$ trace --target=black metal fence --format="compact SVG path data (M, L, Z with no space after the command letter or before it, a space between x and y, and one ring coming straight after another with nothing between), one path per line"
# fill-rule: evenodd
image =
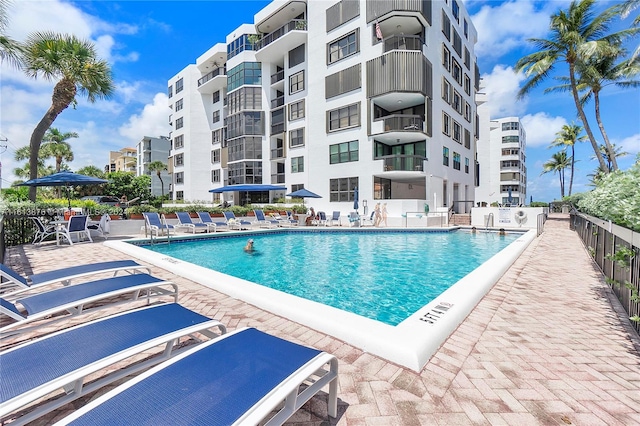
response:
M630 230L590 216L577 213L571 213L571 228L576 231L605 276L608 283L622 304L629 317L640 317L640 304L637 299L640 289L640 235ZM632 321L634 328L640 333L640 322Z
M25 244L32 242L36 231L36 227L33 221L29 217L38 217L45 222L47 222L57 217L57 210L47 209L45 210L36 210L28 214L18 214L4 213L0 218L0 261L4 263L5 252L7 247ZM48 237L53 240L54 236Z

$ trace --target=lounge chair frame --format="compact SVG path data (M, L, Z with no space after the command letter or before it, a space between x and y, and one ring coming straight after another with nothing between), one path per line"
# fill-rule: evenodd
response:
M225 230L229 230L229 228L226 222L227 221L221 222L217 222L213 220L209 212L197 212L201 222L206 224L213 225L216 233L219 227L221 227L227 229Z
M73 333L81 334L92 327L103 327L116 322L121 323L131 318L131 327L137 327L140 321L132 321L143 316L164 315L175 320L175 325L153 335L150 331L148 338L129 347L123 348L111 342L102 342L101 349L107 354L101 358L93 360L79 367L58 367L58 360L55 367L50 367L44 362L35 368L41 374L54 375L65 368L69 370L52 379L43 379L33 388L0 403L0 419L6 420L9 415L62 388L66 394L60 397L39 405L33 410L15 420L12 425L22 425L28 423L49 412L117 380L146 369L181 353L193 346L175 347L182 337L191 337L201 344L204 338L212 339L226 333L226 327L218 321L203 316L174 303L170 303L142 308L103 318L52 334L35 341L31 341L0 353L0 357L18 351L16 356L20 356L20 351L27 353L37 346L43 346L58 339L73 339ZM85 379L90 375L129 358L133 362L90 383L85 383ZM130 358L163 345L165 350L141 362ZM24 372L5 372L15 376L29 374ZM4 380L13 380L5 375Z
M335 418L337 414L337 395L338 361L336 357L318 350L316 355L308 360L261 397L257 402L234 421L233 425L250 425L263 424L268 426L281 425L310 399L328 385L329 389L328 404L328 415ZM182 361L189 362L189 357L201 351L206 351L218 344L224 345L224 342L250 330L267 336L277 345L292 345L292 343L250 328L243 328L197 346L158 365L96 399L53 426L62 426L78 419L82 425L90 420L81 417L100 406L99 410L110 410L117 405L117 401L109 402L113 398L117 398L121 393L127 396L127 391L136 392L135 386L149 378L155 386L154 375ZM234 406L236 395L231 393L226 395L211 395L213 399L220 398L219 403ZM123 422L127 423L126 409L135 409L135 407L118 407L117 414ZM217 365L215 357L211 357L209 367L215 369ZM252 377L237 377L242 381L251 381ZM172 392L163 387L158 392ZM228 356L233 357L235 352L229 352ZM265 351L269 351L269 347L265 347ZM170 418L165 421L171 422ZM163 415L167 415L166 410Z
M127 276L115 277L80 284L73 286L74 290L88 289L89 293L86 297L79 297L62 304L42 310L36 310L31 314L24 315L12 302L4 298L0 298L0 313L5 314L16 321L0 328L0 340L9 336L23 334L41 327L45 325L40 321L37 325L25 327L25 325L45 319L47 326L69 318L107 307L117 306L126 303L145 300L148 305L152 299L164 297L173 298L174 302L178 302L178 286L174 283L157 278L147 274L137 274ZM135 282L130 285L123 284L117 289L92 295L90 289L113 280L132 279L135 277ZM21 299L17 299L17 303L25 303L29 298L42 300L52 295L57 296L56 292L67 291L71 287L63 287ZM111 298L118 298L113 302L105 305L93 306L97 303Z
M212 223L213 224L203 223L194 223L191 218L188 212L175 212L179 222L177 225L173 225L177 228L184 228L189 231L195 234L199 230L205 232L211 232L211 230L216 231L216 225Z

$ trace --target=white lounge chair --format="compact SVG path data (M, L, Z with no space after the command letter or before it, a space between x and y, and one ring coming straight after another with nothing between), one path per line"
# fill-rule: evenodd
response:
M40 218L36 217L29 217L34 223L36 227L36 230L32 244L37 245L41 244L48 236L56 235L57 229L55 225L48 224L46 225L42 222Z
M10 424L26 424L53 410L114 381L143 370L184 351L183 345L175 346L178 342L183 343L185 337L196 335L201 341L226 333L226 329L220 322L196 313L174 303L167 303L121 313L57 332L1 352L2 366L2 379L0 383L0 420L16 420ZM87 377L109 368L109 372L96 380L86 381ZM142 353L148 354L155 348L156 355L138 363L140 357L132 358ZM41 399L48 396L57 397L43 403ZM26 409L37 400L39 405ZM112 368L117 363L125 367Z
M66 239L70 245L74 245L72 238L74 235L79 243L85 236L90 242L93 242L88 226L88 216L84 215L74 215L70 216L66 226L59 226L57 229L57 245L63 240Z
M53 270L24 277L8 266L4 264L0 264L0 276L2 280L0 283L0 295L18 290L32 288L36 286L44 286L57 283L68 285L75 279L102 273L112 273L114 277L120 272L126 272L130 274L145 271L150 274L150 268L140 264L132 260L120 260L86 264L76 266Z
M178 288L176 284L145 274L137 274L113 277L60 288L20 298L14 302L5 298L0 298L0 312L16 321L0 328L0 337L21 334L41 327L42 323L28 327L24 326L40 320L46 320L47 325L78 315L108 306L115 306L123 303L140 300L150 301L150 299L166 296L172 297L176 303L178 299ZM95 306L97 302L106 302L110 303ZM20 304L26 313L21 312Z
M254 209L254 214L259 227L266 228L276 228L280 226L280 224L277 220L273 219L270 219L266 217L263 210L258 209Z
M338 362L336 357L318 350L295 344L251 328L229 333L188 350L156 366L89 403L58 422L56 426L72 424L76 425L159 424L252 425L281 425L306 402L328 385L328 415L335 418L337 414L337 390Z

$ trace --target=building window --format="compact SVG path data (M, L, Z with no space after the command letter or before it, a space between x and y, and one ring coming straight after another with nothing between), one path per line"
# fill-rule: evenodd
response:
M457 81L459 85L462 85L462 71L461 67L458 62L454 59L453 61L452 59L452 74L453 78Z
M346 142L338 144L330 145L330 164L334 164L350 162L358 161L359 157L359 143L356 139L355 141Z
M470 64L471 66L470 57L470 51L465 46L464 53L464 62L465 66L469 71L470 69Z
M290 147L295 147L304 146L305 143L304 138L304 128L300 128L298 129L292 130L289 132L290 138Z
M450 136L451 132L450 127L450 116L447 114L443 112L443 123L442 130L445 135Z
M459 123L454 120L453 121L453 134L452 136L453 140L459 143L461 143L461 126Z
M293 94L301 91L304 90L304 70L290 76L290 83L289 94Z
M216 170L212 170L211 179L212 182L215 183L219 183L220 181L220 169L214 169Z
M460 94L455 90L453 92L453 103L452 105L455 110L460 114L462 114L462 98Z
M231 92L241 86L246 85L261 85L261 63L257 62L244 62L228 71L227 76L227 92Z
M221 128L212 131L212 144L222 143L225 142L225 128ZM223 145L223 147L225 146L227 145Z
M328 120L328 131L330 132L353 127L356 127L360 125L360 103L356 103L351 105L333 110L327 112Z
M459 57L462 57L462 42L461 38L456 30L453 30L453 47L454 49L457 53Z
M469 158L465 157L465 173L469 174Z
M233 91L228 97L228 114L231 115L246 110L262 110L262 89L259 87L243 87L238 90Z
M213 110L212 122L215 123L219 122L220 120L220 111L218 110L214 111Z
M175 110L176 112L182 109L183 109L183 100L182 98L177 101L176 100L175 106Z
M291 68L295 66L304 62L305 58L305 44L303 44L289 51L289 68Z
M468 23L466 19L464 19L463 26L465 38L468 40Z
M183 184L184 182L184 173L182 172L177 172L179 173L174 173L175 180L175 184Z
M293 192L297 191L301 189L304 189L304 184L292 184L291 187L291 192Z
M183 127L183 117L181 117L176 120L176 129L179 129Z
M519 143L519 136L515 135L510 135L512 136L503 136L502 139L502 143Z
M182 191L176 191L176 200L183 200L184 198L184 192Z
M456 0L453 0L452 3L452 13L457 22L459 23L459 6Z
M289 119L290 121L300 119L305 117L305 101L303 98L302 100L295 102L291 103L289 106Z
M443 165L445 166L449 166L449 148L445 147L443 147Z
M183 78L179 78L181 79L177 80L175 86L176 90L176 94L182 91L183 89Z
M183 166L184 164L184 154L179 154L174 157L174 166Z
M212 94L212 103L214 103L214 104L220 101L220 89Z
M471 122L471 105L467 102L465 100L465 110L464 115L465 119L469 122Z
M442 64L444 68L448 71L450 71L451 65L451 54L449 49L443 43L442 54Z
M442 9L442 31L446 38L446 39L450 41L451 37L451 26L450 19L446 13L444 9Z
M171 86L168 86L168 96L170 99L173 95L173 86L169 85Z
M179 135L174 138L174 142L173 145L174 149L178 149L183 147L184 145L184 135Z
M291 173L295 173L304 172L304 157L300 156L302 157L293 157L291 160Z
M449 104L451 104L451 85L447 80L447 79L443 77L442 90L442 98Z
M356 53L359 51L359 30L356 30L339 39L327 44L327 64L331 64Z
M502 123L502 129L503 131L512 130L519 130L519 123L517 122L506 122Z
M249 40L249 34L243 34L237 38L227 45L227 59L230 59L241 52L245 50L253 50L253 44Z
M353 201L354 197L354 189L359 186L359 181L358 177L345 177L347 178L330 179L330 202L346 202Z
M455 152L453 152L453 168L456 170L460 170L461 166L461 158L459 153Z
M471 95L471 84L469 76L466 73L464 76L464 88L465 92L469 95Z
M211 151L212 157L211 155L212 162L213 164L218 163L222 160L220 159L221 151L220 149L215 149Z

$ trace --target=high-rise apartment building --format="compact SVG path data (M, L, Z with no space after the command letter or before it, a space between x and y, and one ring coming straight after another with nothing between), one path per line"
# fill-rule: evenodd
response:
M526 138L526 133L519 117L506 117L489 121L488 126L481 126L481 130L488 129L489 133L488 137L481 135L481 141L488 140L488 144L480 143L478 149L478 158L480 166L479 175L480 184L476 190L475 197L478 203L497 203L503 206L514 206L526 204L527 200Z
M475 96L480 80L474 49L478 35L461 1L379 0L304 1L274 1L254 16L254 22L240 25L223 43L217 44L169 80L172 131L170 160L173 168L173 198L188 200L212 200L210 189L236 184L280 184L286 191L230 193L235 203L266 202L303 187L323 196L313 202L317 210L346 212L352 210L357 187L360 207L386 201L390 215L423 210L426 202L431 209L455 206L456 211L468 211L474 201L478 129Z
M136 172L137 154L137 150L134 148L129 147L120 149L119 151L109 151L109 163L105 166L104 171L107 172L126 171L131 172Z
M137 145L137 176L148 175L151 177L151 191L152 195L157 196L166 195L170 193L171 185L171 177L168 159L171 143L168 137L164 136L156 137L145 136ZM167 170L161 171L159 178L156 171L151 171L148 166L155 161L159 161L165 165Z

